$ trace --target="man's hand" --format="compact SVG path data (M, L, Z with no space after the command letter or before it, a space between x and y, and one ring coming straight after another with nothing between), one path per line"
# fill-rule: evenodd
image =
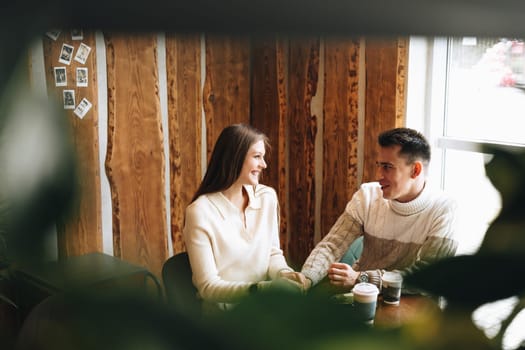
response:
M350 265L343 263L333 263L328 270L328 277L331 284L335 286L340 287L346 290L354 286L359 275L359 272L354 270Z
M311 286L311 280L305 277L302 273L298 272L290 271L281 271L279 274L279 278L286 279L294 282L300 285L303 290L304 291L308 290Z

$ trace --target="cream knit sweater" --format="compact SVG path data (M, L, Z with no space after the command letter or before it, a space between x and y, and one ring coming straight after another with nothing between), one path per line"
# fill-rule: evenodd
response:
M433 192L427 185L419 196L410 202L404 203L383 199L380 184L374 182L362 184L327 235L316 246L303 265L302 272L315 284L325 277L329 266L340 259L355 239L362 235L364 236L363 251L360 258L352 267L357 271L367 271L372 282L380 287L380 277L384 270L401 270L402 273L406 273L436 259L454 255L457 248L457 242L455 238L455 221L456 203L440 192Z
M249 196L249 204L245 211L246 228L241 219L241 212L220 192L202 195L187 207L183 235L193 273L193 282L204 301L215 303L235 303L248 294L248 289L252 283L275 278L280 270L286 269L290 270L280 249L279 234L279 208L276 193L271 187L257 184L256 188L249 186L244 187Z

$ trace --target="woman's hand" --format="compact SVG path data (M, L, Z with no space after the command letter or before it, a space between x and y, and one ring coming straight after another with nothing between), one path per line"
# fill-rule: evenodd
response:
M311 280L305 277L302 273L286 270L279 272L279 278L288 280L294 282L300 286L300 287L304 292L308 290L311 286Z

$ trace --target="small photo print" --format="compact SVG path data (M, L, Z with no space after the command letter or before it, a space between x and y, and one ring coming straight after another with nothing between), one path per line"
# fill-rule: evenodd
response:
M54 67L55 85L56 86L67 86L67 80L66 67Z
M60 53L59 62L65 64L69 65L71 61L74 48L73 46L63 43L61 51Z
M75 91L73 90L63 90L63 97L64 105L64 109L75 109Z
M81 43L78 49L74 59L82 64L85 64L91 49L89 46L83 43Z
M90 109L91 109L92 105L86 98L83 98L79 104L74 111L74 112L78 117L82 119L87 113Z
M81 29L71 29L71 36L72 40L83 40L83 30Z
M57 40L61 32L61 30L53 29L51 30L50 30L45 33L46 35L46 36L55 41Z
M76 70L76 85L79 87L87 87L88 85L88 68L82 67L77 67Z

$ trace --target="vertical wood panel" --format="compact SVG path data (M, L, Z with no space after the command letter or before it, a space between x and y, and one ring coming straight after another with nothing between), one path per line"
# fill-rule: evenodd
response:
M163 147L163 136L158 88L158 75L156 51L156 35L126 36L106 33L106 40L108 83L108 151L105 165L111 190L113 213L114 255L126 260L146 267L155 274L160 275L162 264L167 258L167 229L165 199L165 159Z
M223 128L234 123L250 123L250 43L248 39L237 37L226 37L206 36L206 75L203 94L204 106L206 118L207 154L209 159L216 140Z
M170 203L174 253L184 249L180 235L185 207L201 179L200 164L201 107L206 113L206 141L208 156L221 128L233 123L250 122L270 136L274 151L269 156L269 168L263 181L277 189L281 206L281 240L292 265L299 267L314 246L315 204L321 200L321 231L326 233L357 186L357 108L358 66L359 42L350 40L326 40L325 69L323 157L323 199L316 198L314 155L317 120L310 107L317 86L319 67L319 39L295 40L289 44L276 39L255 42L253 49L248 39L235 37L207 37L204 93L200 94L200 42L197 36L168 36L166 41L167 59L171 186ZM117 36L107 35L109 125L106 169L110 183L113 207L114 249L116 256L147 267L157 275L168 255L167 251L163 135L160 112L155 35ZM86 33L85 41L92 49L86 65L89 69L90 80L88 88L71 87L76 91L77 104L83 96L89 96L94 108L82 120L69 112L75 145L79 152L82 193L75 219L59 227L59 248L61 256L80 254L101 249L100 181L98 171L98 119L94 34ZM366 51L365 159L363 181L374 180L378 132L404 124L406 90L407 38L394 40L368 40ZM54 87L53 66L64 66L57 63L62 41L78 46L63 34L56 43L45 37L46 74L49 92L60 92L65 89ZM68 68L68 83L74 83L73 68L80 64L73 61Z
M406 39L371 39L367 39L366 44L366 98L365 121L365 137L363 177L364 182L376 180L376 172L375 163L378 152L377 137L380 132L392 128L404 125L405 117L405 101L404 87L406 83L406 75L398 77L398 69L405 73L407 60Z
M169 127L170 142L170 192L171 214L171 237L173 245L173 254L185 250L182 238L182 231L185 208L189 203L201 180L201 154L202 108L201 85L200 39L199 35L178 35L168 34L166 38L166 49Z
M324 109L323 160L323 185L321 211L321 234L325 235L345 208L346 204L357 189L357 171L358 161L357 156L358 134L358 96L359 40L335 39L326 39L325 44L325 76Z
M77 154L79 193L78 200L73 204L71 216L63 221L57 223L58 257L74 256L88 253L102 251L101 207L100 188L98 127L98 91L95 37L94 32L84 32L83 40L72 40L70 31L63 31L55 42L44 36L43 43L45 72L48 91L51 96L55 96L62 105L63 103L62 91L66 89L75 91L75 107L84 97L92 103L92 109L81 119L74 114L72 110L65 110L71 125L73 143ZM69 65L58 62L63 43L74 46L73 58L81 42L92 48L84 65L72 59ZM67 86L55 87L54 67L65 67L67 75ZM76 67L88 68L88 87L77 87L76 74Z
M252 43L252 68L251 111L251 123L269 137L271 145L271 151L267 153L266 159L268 166L263 175L262 182L271 186L277 191L280 206L280 234L281 246L287 255L286 243L287 241L286 208L286 112L287 108L284 69L284 44L281 40L274 38L263 40L257 40Z
M402 127L406 125L406 99L407 97L406 92L408 80L407 74L408 70L408 62L409 38L405 37L400 37L402 38L398 38L398 59L397 63L396 98L396 127Z
M317 117L311 114L311 101L316 92L319 67L319 38L310 40L296 41L290 43L289 72L289 88L290 104L289 127L289 181L290 215L289 220L290 240L289 255L291 263L298 266L302 264L314 246L315 214L315 139L317 132Z

